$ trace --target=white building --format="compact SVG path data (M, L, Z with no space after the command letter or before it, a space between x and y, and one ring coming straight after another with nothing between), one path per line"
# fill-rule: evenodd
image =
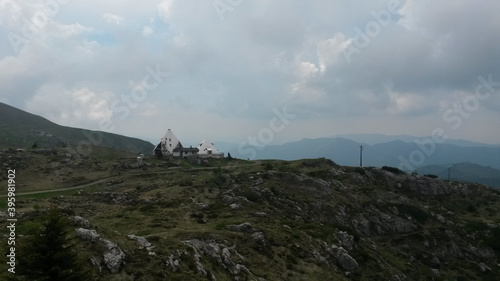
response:
M207 138L196 148L191 147L183 147L179 140L169 128L167 132L160 142L155 148L153 152L154 155L161 155L177 157L196 156L205 157L224 158L224 153L219 152Z
M155 149L155 151L160 148L163 155L170 155L174 156L174 150L178 149L182 147L182 145L178 139L173 133L169 128L167 132Z
M206 138L205 139L202 143L201 142L197 148L199 150L197 155L203 157L207 157L222 158L224 157L224 153L218 151L210 141Z

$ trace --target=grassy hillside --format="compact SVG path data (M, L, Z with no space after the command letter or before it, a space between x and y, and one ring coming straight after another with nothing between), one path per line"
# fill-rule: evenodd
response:
M498 258L500 251L500 193L481 185L450 182L374 168L343 167L325 159L289 161L273 161L211 160L207 167L193 164L189 160L148 158L141 162L133 156L103 151L81 159L66 155L64 149L48 155L39 152L7 150L2 152L2 160L9 159L8 167L17 167L19 188L16 205L19 215L17 235L24 236L50 204L57 204L66 216L75 243L97 280L494 280L500 273ZM36 169L45 162L60 167L69 162L72 170L58 175L48 169ZM50 178L54 179L54 191L22 195L31 190L36 190L42 179L49 185ZM0 278L7 279L6 264L0 263ZM0 198L0 208L6 208L6 198ZM6 186L6 176L2 177L1 185ZM7 244L0 243L5 254Z
M30 148L36 143L38 147L46 148L61 147L72 147L75 151L82 140L97 146L102 146L115 149L137 153L151 153L154 147L151 143L142 140L109 133L92 131L62 126L55 124L44 118L23 111L0 102L0 148Z

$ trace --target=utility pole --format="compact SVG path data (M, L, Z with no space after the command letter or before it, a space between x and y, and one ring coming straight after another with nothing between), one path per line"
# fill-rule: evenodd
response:
M363 147L361 144L360 149L360 167L362 167L363 166L362 161L362 155Z

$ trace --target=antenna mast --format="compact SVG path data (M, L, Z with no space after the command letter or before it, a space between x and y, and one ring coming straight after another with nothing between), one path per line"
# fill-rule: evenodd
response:
M362 161L362 155L363 147L361 144L360 149L360 167L362 167L363 166Z

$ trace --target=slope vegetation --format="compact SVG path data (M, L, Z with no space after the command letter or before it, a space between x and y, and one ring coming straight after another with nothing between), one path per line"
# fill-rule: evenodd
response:
M97 160L92 156L81 160L65 178L67 186L80 171L87 171L89 180L106 179L89 186L50 195L37 194L17 197L17 207L20 212L18 235L22 235L50 204L57 204L67 216L75 242L91 268L96 280L492 280L500 274L498 256L500 249L500 193L478 184L466 184L401 173L396 169L360 168L339 166L327 159L288 161L271 161L211 160L208 166L195 165L186 160L170 159L147 159L139 163L135 158L102 159L99 166L88 165ZM61 150L51 157L52 162L74 161ZM34 153L31 161L24 162L23 170L47 156ZM18 181L28 190L36 184L19 175ZM31 152L3 151L5 157L26 154Z
M142 140L104 132L86 130L62 126L56 124L42 117L28 113L0 102L0 148L31 148L36 142L36 146L45 148L62 147L72 147L75 151L79 144L90 144L96 146L100 146L137 153L151 153L154 147L151 143Z

